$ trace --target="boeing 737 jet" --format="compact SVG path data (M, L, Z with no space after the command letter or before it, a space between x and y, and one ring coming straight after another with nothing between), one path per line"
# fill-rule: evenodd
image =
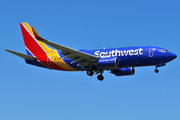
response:
M26 63L40 67L57 70L68 71L86 71L88 76L93 76L94 74L98 74L97 79L101 81L105 78L102 75L105 70L109 71L116 76L120 76L133 75L135 72L135 67L148 66L155 66L155 72L158 73L159 71L157 68L165 65L177 57L174 53L168 51L167 49L159 47L149 46L126 47L120 48L90 50L81 49L83 50L77 50L70 48L54 43L42 38L36 31L32 25L31 27L26 23L20 23L21 28L24 41L27 54L24 54L9 50L5 50L16 55L24 59ZM56 49L49 48L48 46L55 48Z

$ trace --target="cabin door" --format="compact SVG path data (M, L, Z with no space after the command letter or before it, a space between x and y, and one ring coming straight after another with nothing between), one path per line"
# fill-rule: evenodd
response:
M149 57L153 57L154 53L154 52L153 48L149 48Z

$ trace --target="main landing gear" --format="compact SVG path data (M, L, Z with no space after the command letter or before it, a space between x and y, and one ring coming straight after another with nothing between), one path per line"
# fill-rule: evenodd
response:
M102 73L99 73L101 74L97 76L97 79L101 81L105 78L103 77ZM94 72L92 70L88 70L87 73L87 75L92 76L93 76Z
M104 79L103 74L102 76L102 72L101 74L97 76L97 79L101 81Z
M92 70L88 70L87 73L87 75L92 76L93 76L94 72Z

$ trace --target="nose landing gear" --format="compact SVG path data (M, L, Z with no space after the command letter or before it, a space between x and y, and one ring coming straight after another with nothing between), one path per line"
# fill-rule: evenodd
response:
M156 74L157 73L160 71L157 69L158 66L156 64L156 69L154 70Z
M164 63L159 63L161 64L156 64L155 74L156 73L160 72L159 71L157 68L157 67L161 67L167 65Z
M160 72L159 71L156 67L155 72L156 73Z

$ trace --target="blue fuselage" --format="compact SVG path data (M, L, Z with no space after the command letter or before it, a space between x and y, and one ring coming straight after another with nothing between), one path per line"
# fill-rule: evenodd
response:
M173 53L165 49L160 47L146 46L140 46L138 47L130 47L118 48L106 49L88 50L79 50L81 51L96 56L100 58L117 57L119 60L118 68L134 67L145 66L150 66L154 65L158 67L163 66L168 62L176 58L177 56ZM78 63L74 64L71 64L72 60L67 58L68 59L64 59L65 62L76 69L82 69L81 66L77 66ZM113 67L107 67L102 69L108 69L110 70L115 68ZM60 51L58 52L62 59L63 56L60 52ZM99 69L101 68L96 67ZM85 67L84 69L86 69Z

